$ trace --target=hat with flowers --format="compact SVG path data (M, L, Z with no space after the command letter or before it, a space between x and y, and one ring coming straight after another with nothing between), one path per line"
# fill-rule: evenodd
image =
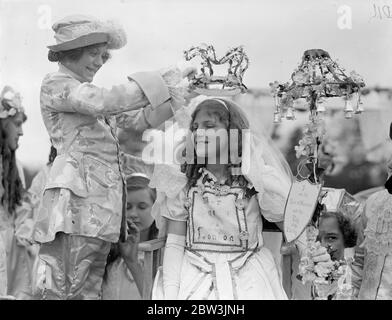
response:
M21 98L20 94L13 89L13 88L9 86L5 86L2 91L0 95L0 119L4 119L14 115L18 112L20 112L24 113L24 109L22 105Z

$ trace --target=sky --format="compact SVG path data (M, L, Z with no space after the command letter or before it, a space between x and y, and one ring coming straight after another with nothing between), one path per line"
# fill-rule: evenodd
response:
M392 78L392 0L257 0L113 0L109 1L95 0L69 0L65 1L51 0L0 0L0 87L11 85L21 93L28 118L17 154L18 159L26 166L39 167L47 161L49 150L49 139L41 118L39 103L40 84L46 73L56 71L57 64L48 62L46 46L55 43L51 26L55 21L71 14L89 14L103 20L115 20L123 25L128 37L128 46L113 52L111 60L98 72L93 84L106 87L126 81L126 76L134 72L157 69L175 64L182 59L183 51L201 43L213 44L218 55L222 55L231 47L243 45L250 60L250 66L244 77L244 83L251 88L266 88L271 81L287 82L293 70L299 64L304 50L312 48L321 48L327 50L333 58L348 70L354 70L363 76L368 86L391 87Z

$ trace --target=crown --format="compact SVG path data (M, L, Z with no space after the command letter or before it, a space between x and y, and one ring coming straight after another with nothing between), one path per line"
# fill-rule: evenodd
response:
M183 53L187 61L199 56L202 60L201 65L201 74L196 75L190 82L190 87L194 89L197 93L209 96L230 96L247 92L247 87L242 83L243 76L249 65L249 59L241 46L230 49L222 58L218 59L214 47L211 45L202 44L201 46L192 47ZM223 76L214 75L213 65L217 66L227 64L228 64L227 74Z

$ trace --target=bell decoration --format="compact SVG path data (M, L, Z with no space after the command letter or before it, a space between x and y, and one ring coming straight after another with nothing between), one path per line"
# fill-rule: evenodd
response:
M295 120L294 110L293 107L289 106L291 107L288 107L286 115L286 119L289 120Z
M363 103L362 103L360 95L358 93L359 98L358 96L358 100L355 112L353 113L357 114L361 114L364 110L362 106Z
M281 117L281 113L279 111L275 111L274 114L274 121L272 122L276 123L280 123L282 122Z
M344 111L346 120L347 119L351 119L353 115L354 110L352 106L351 100L347 97L345 102L345 106Z
M319 101L316 102L317 106L317 112L320 113L325 113L326 111L325 107L323 103Z

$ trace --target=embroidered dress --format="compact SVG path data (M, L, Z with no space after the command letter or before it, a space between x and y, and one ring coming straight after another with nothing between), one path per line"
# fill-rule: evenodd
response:
M234 184L232 186L216 184L216 179L208 170L204 170L195 187L180 192L176 198L166 200L165 207L162 212L162 216L172 220L187 221L187 233L185 253L182 265L179 294L178 299L287 299L271 252L263 246L261 210L257 193L253 192L249 193L252 188L250 184L247 189ZM163 299L163 291L162 272L160 271L154 282L153 299ZM275 214L264 214L265 218L272 222L283 221L283 211Z

